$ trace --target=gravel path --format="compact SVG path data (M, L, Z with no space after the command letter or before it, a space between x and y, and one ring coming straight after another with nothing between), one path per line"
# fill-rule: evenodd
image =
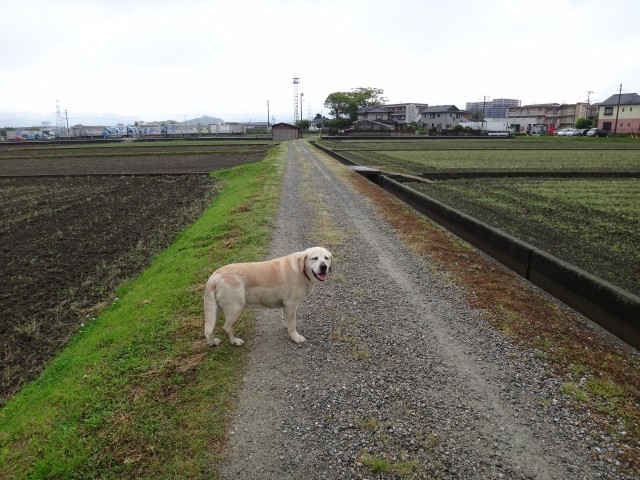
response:
M532 353L517 349L487 325L460 298L455 288L431 266L413 255L375 213L370 205L324 166L325 154L312 152L302 141L291 143L282 199L271 251L271 258L319 244L325 234L341 233L343 241L331 248L336 258L332 280L317 287L298 310L299 331L308 341L296 346L284 331L279 310L259 310L255 337L246 339L250 357L229 439L229 459L219 470L222 479L374 479L378 478L463 479L576 479L631 478L616 474L606 454L612 447L603 440L597 444L586 420L561 406L560 379L554 379ZM324 230L314 238L321 217Z

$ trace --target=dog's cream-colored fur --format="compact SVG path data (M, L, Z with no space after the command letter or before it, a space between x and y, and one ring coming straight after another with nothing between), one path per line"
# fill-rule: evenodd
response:
M209 344L215 346L219 345L220 339L214 337L215 324L221 310L224 314L225 320L223 328L231 344L240 346L244 343L242 339L234 336L233 327L245 308L282 308L284 323L292 340L297 343L304 342L304 337L297 332L296 315L298 306L312 291L315 284L326 280L331 271L332 255L327 249L320 247L313 247L306 250L268 261L230 264L220 268L211 275L206 285L204 298L205 324L204 334Z

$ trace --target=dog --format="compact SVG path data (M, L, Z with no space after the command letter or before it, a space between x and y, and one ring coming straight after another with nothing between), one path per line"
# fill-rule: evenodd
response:
M292 340L297 343L305 342L305 338L297 332L296 321L296 313L300 302L310 295L315 284L326 281L332 270L332 254L324 247L313 247L303 251L290 254L286 256L263 262L237 263L224 266L214 272L207 281L204 297L205 323L204 334L209 345L216 346L220 344L220 339L214 337L214 330L220 310L224 313L225 321L223 329L232 345L241 346L245 341L233 335L233 327L245 308L282 308L284 324Z

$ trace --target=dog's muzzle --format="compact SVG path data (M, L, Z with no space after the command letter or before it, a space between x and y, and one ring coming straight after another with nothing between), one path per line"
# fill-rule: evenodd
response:
M313 273L316 279L320 281L325 281L328 277L328 266L325 264L321 264L319 268L321 270L317 273L312 270Z

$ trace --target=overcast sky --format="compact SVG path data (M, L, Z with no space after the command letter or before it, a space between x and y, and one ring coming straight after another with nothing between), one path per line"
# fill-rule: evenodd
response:
M361 87L381 88L390 103L413 102L434 105L453 104L462 110L467 102L501 98L518 98L524 103L600 102L618 91L640 93L640 2L636 0L576 0L530 1L464 0L442 1L418 0L268 0L16 0L2 2L0 37L0 126L23 126L56 120L56 98L72 125L194 118L207 114L229 121L267 121L267 108L276 121L292 122L294 109L293 76L300 77L299 92L303 94L303 118L329 112L322 106L329 93Z

